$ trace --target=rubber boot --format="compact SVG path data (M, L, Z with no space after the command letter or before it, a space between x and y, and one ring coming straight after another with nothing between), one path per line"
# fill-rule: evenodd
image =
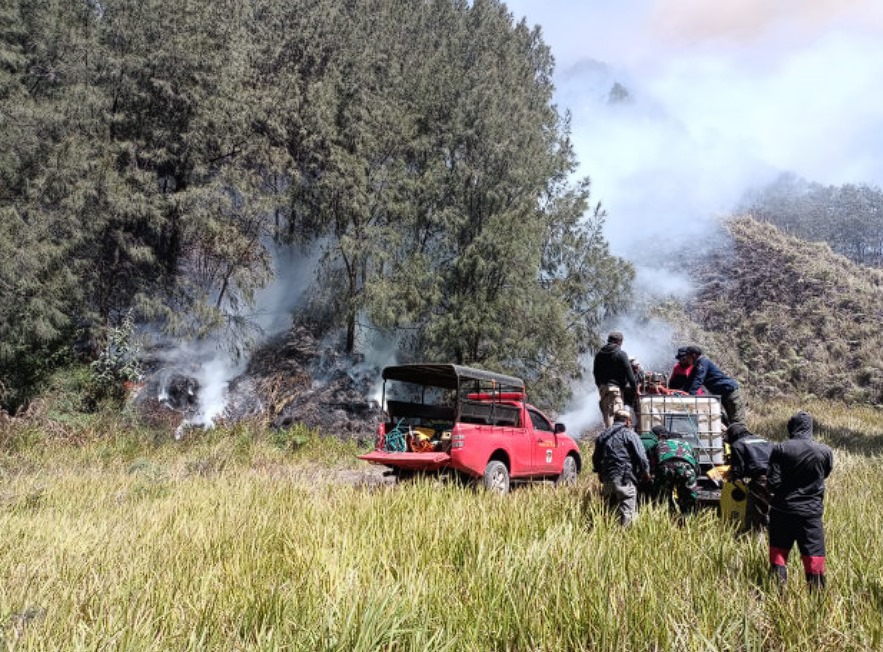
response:
M787 567L783 565L772 564L770 568L770 576L778 581L779 585L784 585L787 581Z
M824 573L806 573L806 579L811 592L820 591L824 590L826 586L826 577Z

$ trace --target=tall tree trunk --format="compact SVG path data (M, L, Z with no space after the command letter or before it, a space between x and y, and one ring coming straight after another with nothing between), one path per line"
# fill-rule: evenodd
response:
M357 266L354 264L350 264L347 273L349 287L346 326L347 330L346 339L346 352L351 355L354 351L355 343L356 315L355 299L357 290Z

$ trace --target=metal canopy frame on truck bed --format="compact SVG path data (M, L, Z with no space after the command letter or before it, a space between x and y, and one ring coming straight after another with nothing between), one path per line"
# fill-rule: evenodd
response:
M524 381L516 377L506 375L454 364L407 364L387 367L383 370L382 375L383 380L395 380L428 386L457 390L460 386L461 379L488 382L513 391L525 392L525 386Z
M428 416L428 410L443 410L446 416L450 410L450 419L481 425L507 425L511 427L520 425L520 410L502 402L523 401L526 395L524 381L516 377L454 364L424 364L420 363L386 367L381 374L384 382L382 403L391 415L393 406L399 416L406 410L415 411L421 416ZM437 388L456 392L455 405L442 407L424 404L425 396L421 396L419 404L387 400L386 385L387 380L402 382L426 388Z

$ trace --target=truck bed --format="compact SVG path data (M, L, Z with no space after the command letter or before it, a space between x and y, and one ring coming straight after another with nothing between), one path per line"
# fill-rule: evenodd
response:
M447 465L451 459L449 453L439 452L389 452L376 450L366 454L358 456L358 459L373 463L391 466L402 469L433 471Z

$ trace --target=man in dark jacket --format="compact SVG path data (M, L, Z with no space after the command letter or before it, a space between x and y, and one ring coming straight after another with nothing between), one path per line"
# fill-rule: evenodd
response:
M833 453L829 447L812 439L812 415L802 411L792 416L788 423L789 439L775 446L770 455L768 477L769 486L772 493L769 533L769 549L771 572L783 582L787 579L787 560L790 551L796 541L800 552L807 581L812 589L825 587L825 540L822 522L825 481L833 469Z
M630 404L634 401L637 385L636 379L627 353L622 350L623 334L617 331L613 331L608 336L607 343L594 355L593 370L594 379L599 391L599 404L605 427L610 427L613 422L613 416L616 411L623 409L626 404Z
M648 458L641 440L631 427L631 414L626 410L622 409L615 412L613 425L603 431L596 440L592 459L594 471L599 474L602 485L602 493L609 508L618 513L622 526L629 526L635 517L637 506L637 481L648 482L650 478Z
M730 446L730 478L734 480L739 479L745 481L747 485L746 513L744 527L745 532L752 531L761 532L767 530L769 523L769 513L770 493L768 485L768 471L769 459L773 446L769 441L751 433L743 423L734 423L727 428L725 440Z
M684 389L689 395L697 395L703 386L711 394L720 396L722 405L729 423L745 422L744 407L738 383L720 370L711 360L704 356L702 350L696 346L689 346L685 348L686 355L682 358L683 362L692 367L691 371Z

